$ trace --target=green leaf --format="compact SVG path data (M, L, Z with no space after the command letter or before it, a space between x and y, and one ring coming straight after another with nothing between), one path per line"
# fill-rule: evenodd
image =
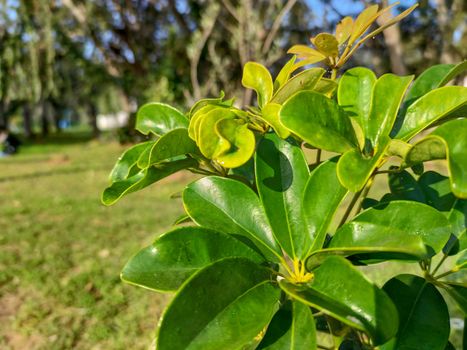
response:
M316 329L314 319L310 308L304 304L296 301L288 301L275 315L272 320L262 341L257 348L259 350L298 350L302 349L313 350L317 349L316 338Z
M213 158L215 160L225 168L236 168L246 163L253 155L256 143L254 133L248 129L248 125L241 119L227 119L225 118L218 121L215 126L217 134L221 137L221 143L228 145L228 150L217 153Z
M412 80L413 76L400 77L393 74L385 74L379 78L374 86L370 114L366 128L365 136L369 139L374 148L379 144L381 137L388 136L394 124L398 110L405 92Z
M321 33L312 39L312 42L316 47L323 55L333 57L337 57L339 53L338 46L339 44L336 38L332 34L326 33Z
M427 171L419 177L418 182L421 188L425 195L426 200L426 204L427 204L440 211L446 212L450 211L454 204L456 198L451 192L449 184L449 178L433 171Z
M234 100L235 99L224 100L225 94L222 90L219 98L207 98L199 100L193 105L188 114L188 115L190 119L201 109L206 106L209 106L216 107L216 106L228 108L232 107Z
M467 200L457 199L454 204L449 214L448 218L451 224L452 229L454 236L460 237L467 233Z
M446 116L467 103L467 88L458 86L446 86L431 91L420 98L408 107L406 114L393 131L396 135L394 137L405 141L410 139L421 131L440 119Z
M348 70L343 74L339 81L338 94L338 102L341 107L350 117L355 118L363 131L370 116L371 103L373 95L373 88L376 82L376 75L369 69L361 67L357 67Z
M406 96L404 100L403 114L405 114L406 109L418 99L427 93L439 87L444 78L448 73L455 65L451 64L439 64L430 67L421 74L415 79Z
M444 215L431 207L421 203L406 201L394 201L383 205L368 209L359 214L355 218L338 229L331 242L329 248L346 247L382 247L406 249L411 251L411 255L421 257L431 257L440 251L448 240L451 232L450 224ZM428 256L420 243L420 239L426 246Z
M141 155L153 142L143 142L135 145L128 149L120 156L110 174L109 178L111 182L121 181L126 179L131 176L139 172L140 170L137 165L138 159Z
M455 78L457 76L462 74L467 71L467 60L464 60L464 61L456 65L445 75L443 79L439 84L440 87L445 85Z
M274 103L269 103L264 106L261 112L262 112L262 117L274 130L280 137L284 139L290 136L290 131L286 128L284 126L281 122L279 118L279 112L281 108L281 105Z
M142 133L146 135L152 133L160 136L174 129L181 128L188 128L189 122L187 118L179 111L173 107L166 104L156 102L152 102L144 105L138 110L136 118L136 124L135 128Z
M363 188L384 156L389 143L389 137L383 137L383 139L375 150L376 152L374 156L370 157L365 156L357 149L352 149L343 154L340 158L337 165L337 175L342 185L353 192L357 192L363 189Z
M448 309L443 298L436 288L421 277L410 275L400 275L393 278L386 283L383 288L386 293L390 296L397 308L399 315L399 329L395 340L383 346L381 350L402 349L433 350L443 350L448 341L450 329Z
M324 245L326 234L339 205L345 197L348 191L340 183L337 177L336 170L337 166L336 164L337 158L333 158L319 165L311 174L306 186L303 196L303 204L305 217L308 229L313 238L313 244L310 252L319 249Z
M314 278L310 283L306 284L295 285L283 280L279 282L280 287L293 298L314 308L318 309L344 323L368 333L373 341L374 345L379 345L387 341L394 336L397 330L398 320L396 309L387 295L373 284L344 258L336 256L330 256L319 267L313 270Z
M255 338L271 320L279 305L280 290L272 284L270 271L245 258L227 258L206 267L194 275L184 284L162 316L156 340L156 349L161 350L237 350Z
M107 188L104 191L101 199L103 204L107 205L111 205L115 203L124 196L131 193L142 189L172 174L184 169L197 166L197 161L190 159L183 159L166 163L161 163L143 170L134 175L123 180L114 182Z
M457 197L467 199L467 119L455 119L457 120L452 120L438 127L431 135L437 136L443 139L446 145L447 152L448 166L450 174L452 191Z
M188 185L183 194L184 205L187 212L197 224L214 230L220 232L243 235L251 239L267 257L277 262L281 253L281 249L275 240L273 233L259 199L255 193L246 185L238 181L219 177L213 176L203 178Z
M364 33L365 33L372 23L376 20L378 11L378 5L373 5L368 7L363 11L359 14L354 23L350 37L348 46L350 45Z
M316 92L310 91L303 91L296 94L287 101L280 110L280 120L284 126L313 146L330 151L335 152L342 153L357 146L356 138L350 120L342 109L332 100Z
M244 87L252 89L256 91L258 100L258 106L261 108L268 102L271 100L273 93L273 83L272 78L268 70L262 65L258 63L254 62L247 62L244 67L242 79L242 84Z
M308 90L312 90L315 88L325 72L325 70L321 68L311 68L301 72L288 80L274 95L271 102L275 103L282 104L288 99L296 93L300 91Z
M255 161L256 183L261 200L278 242L291 258L303 258L312 243L303 215L303 208L300 200L309 176L308 166L304 154L299 145L280 139L276 134L267 134L258 145Z
M467 315L467 286L453 283L444 283L443 285L450 296L455 300L457 304L464 314L465 315Z
M192 115L188 129L189 137L193 140L198 142L199 137L200 133L200 129L199 129L201 121L203 120L207 113L217 108L224 108L212 104L208 104L200 108Z
M326 78L321 78L313 89L313 91L317 92L324 95L328 97L332 97L334 93L335 90L337 89L338 85L335 80L333 80Z
M413 146L407 153L404 160L406 166L410 166L424 162L433 160L442 159L446 159L446 146L442 139L438 137L428 136L416 142Z
M216 130L216 124L220 121L226 119L234 119L235 115L232 111L224 108L216 108L206 113L199 121L199 133L197 143L202 154L207 158L212 159L225 152L230 149L230 145ZM195 136L196 134L196 125L195 127Z
M296 60L296 56L294 55L282 68L278 74L274 82L274 93L278 90L289 80L290 76L294 69L294 65Z
M173 230L162 235L151 245L143 249L130 259L121 273L122 281L158 291L173 291L178 289L184 281L196 272L216 261L229 257L243 257L249 259L258 264L264 262L264 258L251 248L229 235L198 227L184 227Z
M197 153L198 149L195 142L188 136L188 130L184 128L179 129L174 129L163 135L150 147L148 147L138 160L138 166L143 169L171 158L188 154Z
M391 191L392 196L392 200L403 200L414 201L422 203L427 203L425 193L421 186L409 172L404 170L397 173L389 174L388 179L389 183L389 187Z

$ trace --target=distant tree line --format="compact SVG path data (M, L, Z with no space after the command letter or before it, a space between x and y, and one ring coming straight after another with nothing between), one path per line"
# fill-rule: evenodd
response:
M251 94L240 89L241 68L247 61L254 60L266 64L272 71L285 62L279 62L285 51L294 44L308 42L310 36L335 26L337 20L343 16L355 14L371 1L279 0L91 0L55 0L47 1L25 0L0 0L0 125L8 125L13 115L21 116L21 123L25 137L32 137L35 124L43 135L60 130L64 114L73 119L87 118L97 136L99 132L96 121L98 113L113 112L152 100L161 100L184 107L205 96L216 96L223 90L236 97L238 105L250 102ZM462 0L422 0L414 15L397 26L393 26L359 52L348 66L364 64L380 72L392 71L399 74L418 73L433 64L458 62L467 55L467 4ZM405 7L398 5L395 9L402 11Z

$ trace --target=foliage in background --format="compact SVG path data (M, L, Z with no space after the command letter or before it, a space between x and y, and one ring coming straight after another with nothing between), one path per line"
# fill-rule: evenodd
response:
M434 65L418 77L384 74L378 78L369 68L355 67L338 76L338 70L361 43L409 14L416 6L381 24L381 28L365 36L371 24L386 11L370 5L354 20L345 17L333 34L320 33L311 40L314 47L296 46L290 50L305 59L299 63L294 55L273 78L266 67L256 62L247 62L243 67L242 85L256 93L256 103L241 110L223 96L198 100L186 114L164 103L149 103L139 108L135 127L142 133L154 137L129 149L119 158L110 175L110 186L103 192L102 201L109 205L170 175L184 169L204 176L186 187L182 195L186 215L176 220L176 224L190 223L165 233L129 260L122 272L122 280L158 292L176 292L160 320L156 340L156 349L375 349L449 349L450 317L441 289L467 314L467 285L452 282L447 276L460 275L466 267L467 177L467 88L446 85L467 69L467 63ZM418 263L422 274L403 273L390 279L380 288L363 274L359 267L393 260ZM367 198L375 177L382 174L388 177L390 192L378 200ZM424 169L424 163L445 158L449 177ZM302 64L323 60L330 69L309 68L297 73ZM329 227L340 207L346 209L335 231ZM302 147L316 149L316 158L310 163ZM449 256L454 256L454 266L444 264Z

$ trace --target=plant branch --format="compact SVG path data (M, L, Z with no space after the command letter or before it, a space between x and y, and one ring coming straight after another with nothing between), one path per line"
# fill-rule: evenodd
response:
M362 190L356 192L352 198L352 199L343 216L339 225L339 227L343 225L347 220L354 207L357 202L359 198L362 193Z
M264 54L268 52L276 35L279 29L284 16L288 13L298 0L288 0L287 2L278 15L275 20L265 40L261 51L263 55Z

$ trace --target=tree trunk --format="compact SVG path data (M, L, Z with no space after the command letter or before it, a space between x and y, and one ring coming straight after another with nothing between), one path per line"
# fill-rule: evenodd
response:
M6 113L6 107L4 103L2 102L0 102L0 126L3 127L8 127L8 122L7 117L5 111Z
M96 104L91 103L89 107L89 111L90 125L91 125L93 138L98 138L100 135L100 131L97 124L97 117L98 113L97 108L95 105Z
M41 126L41 132L43 137L47 136L48 135L50 130L49 125L49 105L46 100L43 103L42 101Z
M29 103L26 103L23 107L23 119L24 137L28 139L32 138L33 134L32 122L33 120L31 107Z
M403 49L401 39L400 31L398 22L383 31L383 34L385 41L389 54L391 68L392 72L398 75L407 75L407 68L404 62L403 57ZM391 16L390 12L384 12L377 20L377 22L380 26L390 20L392 16ZM386 0L383 3L383 7L388 7L388 1Z

